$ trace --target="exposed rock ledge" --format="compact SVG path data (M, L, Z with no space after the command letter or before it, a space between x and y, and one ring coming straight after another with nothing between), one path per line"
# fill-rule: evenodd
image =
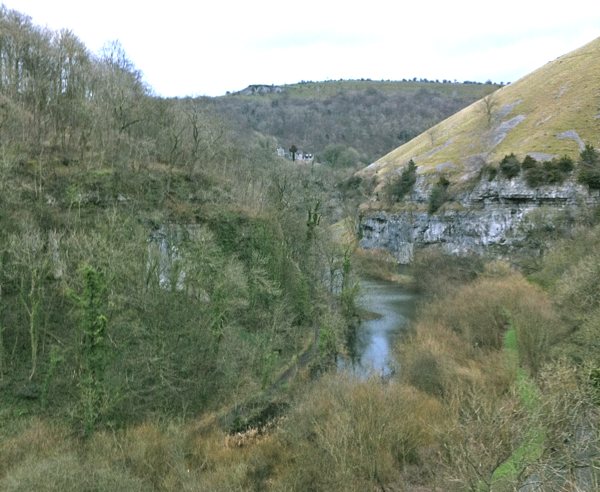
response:
M447 252L453 254L484 253L491 248L506 253L522 244L526 234L524 219L533 211L544 205L551 211L561 211L600 204L599 191L588 191L587 187L568 181L559 186L543 186L534 189L527 186L524 180L516 178L512 180L498 179L490 182L482 179L472 191L461 194L457 201L459 206L446 208L432 215L423 210L423 198L428 194L419 181L411 197L415 209L398 212L379 211L364 211L360 223L360 247L367 249L387 249L403 264L410 263L415 249L437 243Z

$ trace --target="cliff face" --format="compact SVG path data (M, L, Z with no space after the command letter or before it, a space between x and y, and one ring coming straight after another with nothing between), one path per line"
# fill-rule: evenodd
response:
M410 262L416 248L437 244L450 254L482 253L493 250L499 254L509 254L511 250L522 245L532 224L532 212L542 207L547 218L562 212L574 212L582 207L600 205L599 191L589 191L586 187L569 180L558 186L543 186L531 189L521 178L501 179L492 181L482 180L470 191L460 194L454 203L431 215L427 213L424 203L429 193L426 182L419 180L404 210L399 212L372 210L364 212L360 223L360 246L366 249L382 248L390 251L403 265Z

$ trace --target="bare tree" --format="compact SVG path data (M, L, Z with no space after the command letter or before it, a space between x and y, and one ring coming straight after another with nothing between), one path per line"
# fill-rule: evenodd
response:
M483 111L486 117L487 124L488 128L491 127L493 116L498 103L493 93L489 94L482 99L483 107Z
M33 379L37 369L38 352L41 326L42 303L44 296L44 282L47 276L49 269L48 257L45 252L46 244L40 230L30 226L22 234L12 234L8 240L8 250L13 259L15 280L20 284L19 294L20 302L27 316L31 358L31 368L29 379Z
M439 134L439 127L436 125L432 127L426 132L430 139L431 145L433 147L434 147L438 138Z

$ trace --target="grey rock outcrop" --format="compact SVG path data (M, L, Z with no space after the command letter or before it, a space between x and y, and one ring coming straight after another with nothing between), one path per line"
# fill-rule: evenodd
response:
M240 95L256 95L275 94L284 93L284 88L280 86L276 85L254 84L255 85L250 85L244 89L235 93L235 94Z
M425 203L430 192L424 180L419 179L404 210L397 212L378 210L364 212L360 222L360 247L367 249L386 249L394 255L399 263L409 264L416 248L437 244L447 253L460 255L470 253L483 254L492 249L499 253L507 253L523 244L527 234L527 216L542 206L551 212L558 212L596 205L600 204L598 191L589 192L587 188L570 180L560 185L531 188L520 178L511 179L480 180L472 190L460 194L451 205L431 215L427 213Z

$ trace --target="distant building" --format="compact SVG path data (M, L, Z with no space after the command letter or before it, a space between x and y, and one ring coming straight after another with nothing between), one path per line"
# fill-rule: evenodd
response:
M295 161L302 163L312 163L314 160L314 155L311 153L306 153L301 150L297 150L295 154ZM292 156L290 152L285 150L285 148L278 146L276 150L277 156L285 159L292 160Z

